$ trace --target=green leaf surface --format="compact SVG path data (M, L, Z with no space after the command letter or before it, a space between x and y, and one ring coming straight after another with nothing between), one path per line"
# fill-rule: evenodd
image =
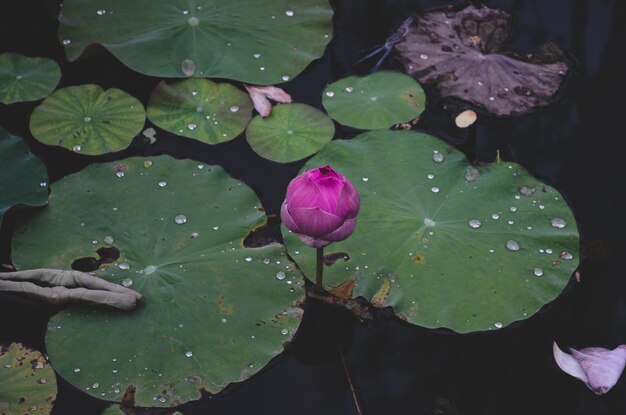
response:
M270 115L264 118L260 116L254 117L247 128L246 137L249 144L256 153L265 158L274 161L284 163L302 159L315 153L332 140L335 131L333 122L325 113L305 104L282 104L274 107Z
M342 79L327 86L323 94L323 105L331 118L344 125L362 129L386 129L396 124L408 122L416 118L425 109L425 97L423 89L412 77L397 72L381 71L362 77L352 76Z
M121 90L114 88L104 91L100 86L92 84L68 87L57 90L42 102L33 112L30 119L30 130L34 137L44 144L60 146L78 153L89 155L99 155L119 151L127 147L135 136L141 131L145 121L145 113L143 105L135 98Z
M15 53L4 53L0 55L0 102L6 104L10 104L18 102L33 101L46 97L52 92L58 83L61 77L61 72L59 66L54 60L41 57L28 57Z
M48 177L46 167L29 149L23 140L19 137L10 135L7 131L0 127L0 225L1 227L4 215L10 208L16 205L25 205L34 207L45 206L48 201Z
M60 17L59 38L64 46L69 60L74 62L91 43L100 43L121 61L135 71L157 77L184 77L193 76L232 79L248 83L269 85L286 81L296 76L312 61L321 56L332 35L332 10L327 0L232 0L227 2L218 0L160 0L109 0L105 2L94 0L65 0Z
M149 100L147 112L148 118L156 125L175 134L195 139L210 144L216 144L231 140L244 131L252 116L253 105L250 96L229 83L217 83L203 79L189 79L180 81L170 85L164 82L159 83L153 92Z
M328 164L354 182L361 196L361 207L354 234L345 241L334 243L325 248L325 254L344 252L351 258L325 267L325 282L329 288L351 278L356 284L352 296L362 296L378 306L390 306L400 318L414 324L431 328L446 327L458 332L467 332L499 328L532 315L561 292L578 264L579 240L575 219L566 202L558 191L534 178L516 163L499 163L476 167L470 166L465 156L441 140L422 133L380 130L363 134L352 140L335 140L309 161L302 170ZM285 243L292 257L309 278L315 274L315 251L302 244L297 237L283 228Z
M221 168L162 156L149 159L133 158L106 164L94 164L53 184L49 208L36 214L23 216L16 226L12 255L18 269L45 267L68 269L78 258L97 257L102 248L119 250L119 258L101 264L95 275L132 288L144 295L135 311L125 312L71 306L50 319L46 339L47 352L56 371L73 385L97 398L119 402L126 391L135 388L134 399L138 406L175 406L201 397L201 390L217 393L230 383L245 380L283 351L283 344L291 340L300 322L301 309L296 307L304 298L301 275L288 260L281 245L274 244L259 248L245 248L242 243L247 234L265 222L260 203L251 189L232 178Z
M57 389L55 373L40 352L28 348L19 343L13 343L6 348L0 347L0 411L1 415L49 414L57 394Z

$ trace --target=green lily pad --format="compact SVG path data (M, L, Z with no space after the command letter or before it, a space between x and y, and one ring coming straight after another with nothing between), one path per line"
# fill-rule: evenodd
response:
M57 394L57 389L55 373L40 352L28 348L19 343L14 343L6 348L0 347L0 414L5 415L40 414L49 414Z
M256 153L265 158L274 161L284 163L302 159L315 153L332 140L335 131L333 122L325 113L305 104L282 104L274 107L270 115L264 118L260 116L254 117L247 128L246 137L249 144Z
M98 85L88 84L59 89L43 101L33 112L30 119L30 131L37 140L48 145L56 145L85 155L99 155L119 151L127 147L135 136L141 131L145 121L145 113L143 105L137 99L118 89L112 88L105 91Z
M231 79L254 84L276 84L290 79L302 72L309 63L322 55L332 35L332 10L327 0L268 0L260 2L245 0L234 0L227 2L217 0L169 1L135 0L131 2L124 0L108 0L105 4L97 0L66 0L60 17L59 38L64 46L69 60L74 62L91 43L100 43L121 61L135 71L157 77L183 77L194 76Z
M175 406L201 397L201 390L217 393L230 383L245 380L283 351L283 344L290 341L300 322L298 303L304 299L301 275L287 259L282 245L274 244L259 248L245 248L242 243L248 233L267 221L254 191L232 178L222 168L161 156L149 159L133 158L106 164L94 164L53 184L51 202L47 209L21 218L16 225L12 257L18 269L46 267L66 269L95 262L86 259L99 256L108 258L93 275L130 287L144 295L135 311L122 312L73 306L50 318L46 339L47 352L57 373L77 387L100 399L119 402L126 391L133 391L137 406Z
M344 125L362 129L386 129L396 124L408 122L416 118L425 109L425 97L423 89L412 77L397 72L383 71L371 74L365 77L352 76L342 79L327 86L323 94L323 105L331 118Z
M352 140L335 140L309 161L302 170L328 164L355 183L361 196L361 207L355 232L345 241L334 243L325 248L326 254L343 252L350 257L347 261L340 260L325 268L325 283L330 287L347 280L354 283L353 297L362 296L378 306L390 306L400 318L417 325L433 328L446 327L458 332L467 332L499 328L532 315L561 292L578 264L579 240L575 218L559 192L536 179L516 163L499 163L476 167L471 166L464 155L437 138L416 132L379 130L363 134ZM315 274L315 251L302 244L296 236L283 228L287 247L292 257L308 277Z
M159 127L176 134L211 144L216 144L231 140L244 131L252 116L252 102L249 96L231 84L223 83L219 84L206 79L190 79L177 82L172 85L162 82L157 85L149 100L147 112L148 118Z
M0 225L1 227L4 214L12 207L19 204L35 207L44 206L48 203L48 178L46 166L32 153L21 138L11 135L5 130L0 127L0 164L2 168L2 174L0 174Z
M0 102L6 104L10 104L18 102L33 101L46 97L52 92L58 83L61 77L61 72L57 63L51 59L39 57L28 57L15 53L4 53L0 55Z

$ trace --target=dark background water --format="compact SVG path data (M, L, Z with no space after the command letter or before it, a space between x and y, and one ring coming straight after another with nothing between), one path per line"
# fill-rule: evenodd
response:
M625 252L626 214L623 156L623 99L625 3L620 1L504 0L485 3L506 9L516 17L516 33L509 47L519 53L535 52L548 41L555 43L569 58L573 69L557 101L541 111L521 117L496 119L483 116L467 132L456 129L444 108L446 102L431 96L418 127L448 140L463 149L473 161L492 161L498 148L505 160L514 160L565 195L577 218L582 243L581 283L572 280L561 296L528 320L494 332L459 335L443 330L422 329L399 322L388 309L376 314L371 322L359 323L347 313L312 301L307 304L304 321L291 347L256 376L242 384L230 386L225 393L185 405L184 414L358 414L348 379L349 373L362 414L626 414L626 377L606 395L598 398L580 382L561 372L552 359L552 340L564 347L615 346L626 342L626 278L621 261ZM133 155L167 154L218 164L255 189L269 215L276 215L287 185L303 163L282 165L264 160L252 152L243 137L219 146L208 146L159 131L155 145L148 145L138 137L126 151L102 157L89 157L42 145L31 137L28 127L29 114L38 103L0 105L0 126L23 138L48 168L51 183L96 161L119 159ZM450 2L395 0L333 0L335 35L324 56L284 87L295 100L321 108L321 91L328 83L348 75L368 71L375 60L356 65L356 61L385 40L408 15ZM53 58L61 65L63 76L59 87L87 83L120 88L145 102L159 80L132 72L101 48L78 62L68 63L56 35L58 0L4 0L0 5L0 50ZM44 336L47 319L59 309L12 295L0 294L0 343L19 341L45 352ZM52 414L97 414L106 403L90 397L58 378L59 394ZM0 263L10 262L11 213L7 215L0 233ZM350 138L357 132L337 125L337 137ZM382 67L400 69L391 58ZM276 217L269 220L277 230Z

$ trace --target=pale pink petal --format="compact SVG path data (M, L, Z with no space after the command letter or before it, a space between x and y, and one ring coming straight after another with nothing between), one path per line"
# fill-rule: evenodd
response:
M270 102L264 93L257 87L246 85L244 85L249 94L253 102L254 107L257 111L262 117L266 117L270 115L272 106Z
M276 102L281 103L291 103L292 99L290 95L282 89L278 87L271 86L260 87L262 88L267 98Z
M341 227L331 233L327 235L323 236L323 239L334 242L344 240L350 236L353 232L355 228L356 224L356 219L347 219Z
M596 347L586 348L579 351L570 348L572 355L580 365L588 378L587 386L598 395L606 394L618 381L626 365L626 345L622 345L612 350Z
M571 354L563 353L554 342L553 349L555 360L561 369L567 373L583 381L587 386L591 390L598 395L606 394L618 381L626 365L626 345L621 345L612 350L598 347L585 348L580 351L570 348Z
M301 233L317 238L323 237L339 228L345 220L331 213L326 212L317 207L307 208L297 208L293 209L289 206L289 213L302 232Z
M270 115L272 106L269 100L271 100L282 103L290 103L291 99L290 95L280 88L272 86L264 86L244 85L250 96L257 111L262 117L266 117Z
M566 373L586 383L587 383L587 378L582 368L573 356L562 351L558 346L556 342L553 342L553 352L554 358L558 366Z

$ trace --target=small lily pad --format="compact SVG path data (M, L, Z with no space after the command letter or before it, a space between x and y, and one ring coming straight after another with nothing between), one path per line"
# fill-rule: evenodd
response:
M0 347L0 414L5 415L40 414L49 414L57 394L57 389L55 373L40 352L28 348L19 343L14 343L6 348Z
M30 119L30 131L37 140L49 145L56 145L85 155L99 155L119 151L127 147L135 136L141 131L145 121L145 113L143 105L135 98L119 89L113 88L104 91L99 85L88 84L59 89L43 101L33 112Z
M65 0L59 19L59 38L70 61L76 60L91 43L100 43L122 62L137 72L156 77L200 77L232 79L252 84L275 85L295 77L312 61L321 56L332 35L332 9L327 0L267 0L261 1L239 0L196 0L192 1L173 0Z
M32 153L22 139L11 135L5 130L0 127L0 166L2 166L2 174L0 174L0 225L1 227L4 214L12 207L16 205L25 205L34 207L45 206L48 202L48 178L46 166Z
M204 79L190 79L176 82L171 85L164 82L159 83L153 92L149 100L147 111L148 118L156 125L170 132L210 144L216 144L231 140L244 131L252 116L252 102L249 96L231 84L225 83L217 83Z
M10 104L18 102L33 101L46 97L52 92L58 83L61 77L61 72L57 63L52 59L40 57L28 57L15 53L4 53L0 55L0 102L6 104Z
M384 129L400 123L404 123L415 119L425 109L425 97L423 89L412 77L395 72L384 71L371 74L365 77L350 76L328 85L323 94L323 104L330 117L341 124L362 129Z
M378 130L363 134L351 140L334 140L303 166L304 170L328 164L355 183L361 196L361 204L355 231L349 239L326 246L324 254L342 253L344 260L324 268L324 280L328 289L349 280L352 297L362 296L378 307L390 306L400 318L417 325L433 328L444 327L460 332L496 329L531 316L560 293L578 265L579 243L576 221L562 194L536 179L516 163L496 163L483 166L471 166L463 154L437 138L417 132ZM306 246L292 233L283 228L285 244L302 271L310 277L315 274L315 250Z
M276 162L285 163L302 159L315 153L332 140L335 131L333 122L325 113L305 104L282 104L274 107L270 115L264 118L260 116L254 117L247 128L246 135L247 140L253 150L262 157Z
M245 248L243 241L250 232L264 224L267 219L253 190L228 175L222 168L164 156L149 158L132 158L114 162L94 164L53 184L51 202L47 209L19 216L12 244L12 257L17 269L52 268L66 269L95 263L94 275L138 291L143 296L134 312L76 306L68 307L50 319L46 336L46 348L54 369L67 381L96 398L120 402L125 394L132 395L137 406L173 407L200 398L202 390L217 394L230 383L243 381L262 369L268 362L282 352L299 327L302 310L297 306L304 300L303 277L286 256L282 245L272 244L257 248ZM102 261L88 261L99 256Z

